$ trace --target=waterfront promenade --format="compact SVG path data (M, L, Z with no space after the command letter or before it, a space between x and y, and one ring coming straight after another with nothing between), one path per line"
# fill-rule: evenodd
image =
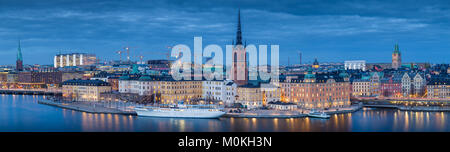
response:
M297 109L299 110L291 111L270 110L250 110L239 113L228 113L223 116L225 117L230 117L251 118L296 118L307 117L307 114L311 111L307 109ZM335 108L331 108L327 110L323 111L328 114L332 114L349 113L357 111L363 107L361 103L357 105L353 105L349 107Z
M49 105L67 109L75 110L84 112L93 113L104 113L115 114L132 115L136 115L135 111L131 109L136 106L137 105L135 105L131 103L109 102L79 102L81 101L73 102L61 102L49 100L39 100L38 103L41 104Z

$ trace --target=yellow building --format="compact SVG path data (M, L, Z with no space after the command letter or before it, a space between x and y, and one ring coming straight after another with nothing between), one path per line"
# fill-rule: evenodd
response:
M291 102L299 105L304 108L313 109L320 108L318 109L327 108L345 107L350 105L350 99L351 89L350 84L347 80L342 77L338 75L324 74L313 74L311 70L309 70L307 75L300 75L296 78L288 79L284 82L281 83L281 87L282 98L281 96L283 102Z
M154 90L153 94L157 94L157 98L159 97L160 98L155 100L160 102L163 103L167 104L170 103L176 103L179 101L184 101L189 102L193 99L198 99L202 98L202 81L181 81L167 80L163 80L161 81L154 81L155 85L153 85Z
M101 92L102 93L109 92L111 92L111 86L106 82L99 80L68 80L62 83L62 91L64 100L81 101L99 101Z
M262 107L263 105L263 93L260 87L255 85L248 84L243 86L238 86L236 89L237 100L236 101L237 103L241 103L244 107L251 109L253 108Z

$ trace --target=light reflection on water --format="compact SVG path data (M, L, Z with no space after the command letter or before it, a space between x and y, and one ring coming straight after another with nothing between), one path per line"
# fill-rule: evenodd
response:
M276 119L266 118L231 118L209 119L190 119L160 118L129 116L110 114L94 114L58 108L46 105L37 104L37 99L42 99L42 96L10 95L1 95L0 99L0 131L34 131L38 132L45 131L68 131L72 132L85 131L90 132L94 131L131 132L135 131L142 132L170 132L174 131L187 132L226 132L230 131L237 132L294 132L298 131L305 132L319 132L323 131L332 132L353 131L357 132L374 131L381 131L385 132L396 131L400 132L411 131L450 131L450 124L448 120L449 112L414 112L389 109L365 108L354 113L331 115L331 119L301 118Z

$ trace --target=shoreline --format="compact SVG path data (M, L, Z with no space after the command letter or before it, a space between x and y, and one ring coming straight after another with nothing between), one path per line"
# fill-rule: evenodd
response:
M116 108L105 107L105 106L99 103L93 102L56 102L49 100L39 100L38 103L41 104L53 106L61 108L83 112L98 114L102 113L105 114L111 114L130 115L137 116L137 113L134 111L127 111ZM364 107L373 108L389 108L396 109L404 111L408 111L441 112L450 112L450 107L444 107L444 108L433 106L424 107L426 106L408 107L399 105L387 104L366 104L360 103L360 104L349 107L338 109L332 109L324 111L327 115L339 114L352 113L358 111ZM303 114L300 110L294 111L288 111L266 110L253 110L240 113L225 113L221 118L301 118L308 117L307 112L308 110L303 111Z
M253 111L240 113L227 113L223 116L221 117L227 117L232 118L230 117L237 118L301 118L308 117L308 115L304 113L302 113L298 111L285 111L265 110L257 110ZM357 111L363 108L363 105L359 105L351 107L348 107L342 110L337 110L331 111L333 110L324 111L325 113L330 115L335 114L339 114L352 113ZM280 113L284 113L285 114L280 114Z

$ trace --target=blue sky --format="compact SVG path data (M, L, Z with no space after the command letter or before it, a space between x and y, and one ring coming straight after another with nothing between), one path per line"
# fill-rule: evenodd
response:
M322 1L312 0L308 1L278 0L274 1L254 0L213 0L207 1L177 0L127 1L99 0L95 1L87 0L42 1L28 0L0 0L0 64L14 64L18 39L22 40L24 64L52 64L53 56L60 51L64 53L79 52L94 53L103 60L116 60L120 57L114 52L128 46L136 47L132 50L132 58L136 60L138 55L143 55L145 59L153 59L164 58L164 55L150 52L167 52L167 46L181 44L193 46L193 36L203 36L203 45L216 44L224 47L235 39L237 15L237 9L241 9L243 38L249 44L280 44L280 63L286 64L289 57L291 64L298 63L298 51L302 51L304 63L310 63L316 58L321 62L342 62L346 60L366 60L370 62L390 62L394 45L398 41L404 62L416 62L449 63L450 51L450 2L446 0L435 0L419 1L415 0L387 1L376 0L354 1Z

